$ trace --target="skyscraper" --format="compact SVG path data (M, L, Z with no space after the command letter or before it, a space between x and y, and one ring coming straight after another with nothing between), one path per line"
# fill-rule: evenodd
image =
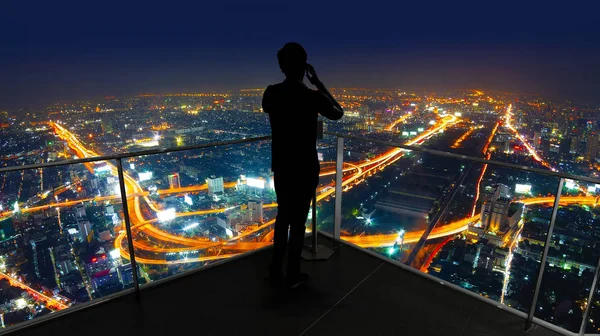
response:
M181 187L180 182L180 178L178 173L175 173L168 176L169 184L170 189L176 189Z
M598 150L599 144L598 135L594 134L592 134L588 136L588 138L586 144L584 156L585 160L590 161L590 162L595 160L598 154Z
M224 192L224 188L223 177L219 177L217 178L213 176L213 177L205 179L208 186L208 191L209 195L213 195L220 194Z
M486 232L498 233L504 230L504 224L508 217L509 207L511 202L510 189L505 185L497 184L492 191L486 195L486 198L482 205L481 214L481 223Z
M33 272L39 281L50 288L53 288L56 284L54 274L54 267L51 254L51 245L50 241L46 235L39 233L31 237L29 241L30 250L29 251L32 263L28 264L33 267Z

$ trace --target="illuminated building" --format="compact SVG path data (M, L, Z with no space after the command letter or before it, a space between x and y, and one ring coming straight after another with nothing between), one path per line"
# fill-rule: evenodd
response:
M599 144L598 135L594 134L590 135L589 134L586 144L584 156L585 160L589 161L591 162L595 160L598 154L598 148Z
M175 174L168 175L168 177L169 185L170 189L174 189L179 188L181 187L180 182L179 174L177 173L173 173Z
M90 242L92 230L92 225L90 221L84 220L78 220L78 225L79 233L81 241L86 241Z
M250 217L252 222L261 223L263 222L263 203L253 202L249 202L248 205L248 209L250 213Z
M504 222L508 215L509 206L511 201L510 190L507 186L498 183L494 188L491 194L487 194L482 206L481 213L481 220L484 231L497 233L501 231Z
M93 275L106 270L110 269L110 266L109 261L106 255L107 254L102 254L98 255L94 255L93 257L89 258L88 262L86 262L86 270L88 274L90 277Z
M533 145L533 147L537 149L540 145L541 143L541 133L539 132L534 132Z
M205 179L208 186L208 191L209 195L214 196L212 195L222 194L224 191L224 186L223 177L221 177L217 178L213 176L213 177Z
M125 286L131 285L133 282L133 275L132 266L129 262L128 264L118 266L117 269L119 279L121 283Z
M481 209L481 221L472 225L469 229L469 234L474 234L477 238L486 239L488 243L500 247L504 246L510 237L515 238L518 227L524 212L524 203L512 203L512 197L510 193L510 189L506 185L498 184L492 188L489 186L483 196L484 200Z

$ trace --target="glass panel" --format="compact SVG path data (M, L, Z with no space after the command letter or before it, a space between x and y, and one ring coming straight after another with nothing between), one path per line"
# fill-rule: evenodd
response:
M413 151L409 152L371 143L349 140L345 147L345 162L362 167L362 171L347 174L361 174L351 188L344 188L342 238L361 247L367 248L508 306L527 312L530 308L553 201L559 179L517 170L436 156ZM434 148L443 149L453 143L455 133L437 131L430 137L415 138L417 144L425 143ZM471 152L489 153L494 132L490 129L486 136L477 136L470 144Z
M197 268L269 245L273 238L272 227L276 214L276 201L271 170L271 151L270 140L237 145L213 147L203 149L164 154L135 157L125 160L127 193L136 260L140 265L142 277L148 282Z
M117 172L115 162L102 162L36 169L0 174L0 280L2 284L1 299L4 304L2 310L2 327L8 326L124 290L133 286L133 277L131 264L115 246L121 237L126 237Z
M146 95L124 98L110 98L101 103L101 111L91 108L73 113L61 113L59 117L54 116L50 118L61 118L59 124L39 125L28 134L20 130L20 136L34 134L44 143L45 136L52 133L53 128L63 127L79 139L84 139L89 149L97 149L97 153L107 154L128 153L151 149L197 145L218 141L235 140L270 135L270 128L267 115L263 113L255 113L261 111L261 101L263 90L245 90L229 93ZM7 153L12 154L22 151L11 148ZM52 145L57 147L63 145L60 140ZM0 133L7 132L0 129ZM42 128L49 129L44 132Z
M598 199L596 185L567 179L563 188L545 271L536 310L535 316L574 332L578 332L581 324L583 314L588 298L595 270L600 253L596 245L600 235L600 222L597 216L600 212L597 206ZM594 320L593 314L598 322L597 310L593 309L590 318ZM596 330L594 321L588 327Z
M593 298L592 304L587 321L585 328L585 334L600 334L600 290L597 284L596 291ZM584 305L587 306L587 297L584 302ZM585 290L589 293L590 288L589 287ZM582 311L586 307L581 307Z
M452 227L458 223L468 225L466 230L456 236L433 241L424 271L498 302L525 312L530 309L549 222L558 182L556 178L490 165L473 164L472 171L462 184L465 188L465 193L472 195L472 199L457 197L451 203L448 216L455 219L447 220L443 227ZM450 209L465 209L471 213L461 219L455 216Z
M317 190L317 228L321 231L333 235L335 204L335 184L336 174L335 176L337 153L336 149L337 143L337 137L325 134L323 138L317 142L319 159L321 163L320 180L319 186Z

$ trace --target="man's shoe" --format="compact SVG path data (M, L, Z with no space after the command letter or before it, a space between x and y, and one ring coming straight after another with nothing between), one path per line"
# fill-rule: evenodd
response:
M287 275L289 276L285 279L285 284L286 288L291 289L295 289L303 287L309 282L310 278L309 274L303 273L299 273L299 274L292 276Z

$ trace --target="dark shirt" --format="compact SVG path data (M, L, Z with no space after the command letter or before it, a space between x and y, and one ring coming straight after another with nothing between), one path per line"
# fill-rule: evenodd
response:
M310 174L319 172L319 165L316 147L317 125L318 113L329 119L335 120L342 117L329 98L323 93L310 89L301 81L286 80L281 83L268 86L264 92L262 101L263 111L268 113L272 132L272 169L275 173L283 171L292 173L296 172Z

